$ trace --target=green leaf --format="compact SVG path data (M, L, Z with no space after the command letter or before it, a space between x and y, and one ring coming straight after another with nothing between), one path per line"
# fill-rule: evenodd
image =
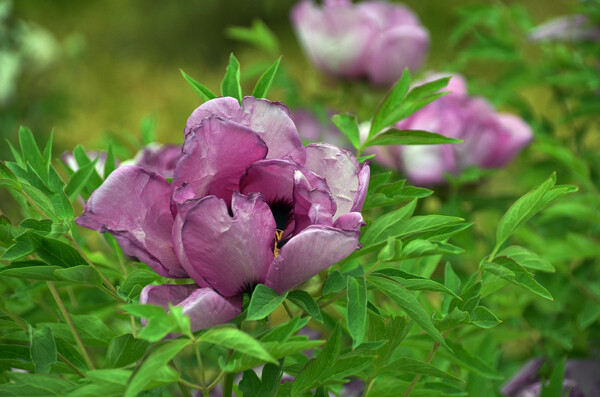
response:
M79 194L87 185L90 178L96 170L95 168L99 157L97 157L94 161L87 164L81 167L70 177L69 181L66 186L64 191L67 196L71 202L75 201Z
M109 144L106 158L103 171L103 178L106 179L117 167L112 144L113 143Z
M365 143L365 147L381 145L425 145L448 144L453 144L462 142L462 140L448 137L437 133L419 130L404 130L390 129L376 135Z
M150 345L150 343L144 340L135 338L130 334L124 334L126 335L117 336L112 339L109 345L106 357L107 361L107 366L110 368L114 368L123 367L135 362L142 358Z
M254 357L266 362L277 364L277 362L265 349L260 342L241 330L234 328L223 327L221 328L212 328L202 335L198 340L201 342L206 342L216 344L227 348L232 349L249 356Z
M143 318L147 321L145 327L138 334L138 338L146 340L150 342L156 342L164 338L173 329L173 325L170 320L164 308L160 306L147 304L128 304L121 307L124 311L137 317Z
M331 273L328 277L324 284L321 292L323 296L327 295L341 292L346 286L346 281L344 276L340 272L336 270Z
M347 277L347 317L348 329L353 340L352 347L355 348L362 343L365 334L367 310L367 299L366 282L364 277L357 278L353 277Z
M498 380L503 380L504 378L501 374L494 369L490 367L487 363L475 356L464 348L462 344L448 339L447 344L452 348L453 354L448 354L444 352L439 352L445 357L463 367L487 379Z
M83 338L87 337L102 342L102 345L107 346L115 335L115 333L99 318L94 315L76 315L72 314L71 316L73 323Z
M223 80L221 84L221 90L223 97L227 96L232 97L236 99L241 103L242 97L242 92L240 82L240 65L236 57L231 52L229 60L229 65L227 66L225 75Z
M21 190L21 186L17 178L12 171L8 168L4 162L0 162L0 188L2 186L16 190Z
M413 320L428 334L435 340L444 346L448 347L442 336L433 324L432 320L422 308L417 300L408 290L398 283L390 279L373 274L368 280L375 288L383 293L401 308L405 311L408 316Z
M386 124L386 120L392 111L402 103L409 89L411 77L408 68L405 68L400 79L393 87L377 109L369 132L369 138L382 130L390 124Z
M130 379L125 393L125 397L136 397L152 380L156 376L156 372L168 364L168 362L183 349L191 344L193 340L187 339L179 339L175 340L170 340L164 343L150 354L144 361L139 368L139 369Z
M354 115L346 114L337 114L332 117L332 121L336 126L348 139L354 147L354 148L359 149L360 147L360 135L358 123L356 118Z
M461 281L454 271L450 262L447 262L445 267L444 284L448 289L452 291L456 294L460 294L461 288Z
M338 323L321 351L317 357L309 361L303 369L296 377L292 387L292 395L296 395L310 388L336 359L339 354L341 343L341 325Z
M521 246L509 246L498 253L498 256L505 256L510 258L520 265L528 269L551 273L555 273L555 268L548 261L537 254Z
M61 281L54 273L55 270L61 269L61 267L54 266L50 266L43 262L30 260L30 261L13 262L7 266L0 267L0 276L5 277L12 277L24 279L31 279L51 281Z
M449 313L439 320L434 318L434 323L437 329L441 331L448 329L452 329L461 325L468 324L470 321L470 316L468 312L458 309L458 307L454 307Z
M295 290L288 293L287 298L288 299L298 306L316 320L323 323L323 319L319 307L310 294L305 291L301 290Z
M395 375L401 373L408 373L418 375L422 375L435 377L443 379L447 379L455 381L464 382L463 380L438 369L430 364L406 357L402 357L383 367L378 371L378 375L385 374Z
M260 283L255 289L252 295L248 309L247 320L254 321L262 319L274 311L286 298L287 294L279 295L276 292Z
M142 138L142 142L144 146L148 145L156 141L157 118L156 115L146 115L141 119L140 124L140 130Z
M22 228L32 229L40 234L48 235L52 230L52 225L53 225L52 221L48 219L38 220L29 218L22 221L19 226Z
M53 133L53 129L50 133L49 137L44 149L42 156L43 161L44 165L45 168L49 168L51 165L52 155Z
M73 154L79 167L82 167L92 162L92 161L88 156L85 150L82 145L77 145L73 150ZM94 170L91 175L88 182L87 187L91 191L95 190L103 183L102 179L94 167Z
M138 285L142 288L151 283L161 278L159 275L153 271L142 269L136 269L128 275L125 281L121 286L121 290L129 294L135 286Z
M262 376L262 382L253 370L244 371L242 379L239 384L239 390L247 396L259 396L270 397L274 396L279 387L282 374L281 368L273 364L268 364L263 367L261 378Z
M545 194L554 186L556 179L554 173L549 179L520 198L510 207L501 219L497 227L495 251L497 251L500 247L514 232L517 228L533 216L541 209L540 202Z
M35 170L42 179L42 181L47 182L48 176L48 168L45 163L31 130L26 127L21 126L19 130L19 143L21 147L22 155L23 159Z
M524 267L520 265L512 259L507 257L496 257L493 263L501 266L509 270L514 276L507 273L503 274L495 273L499 276L515 284L526 288L540 296L552 301L553 298L549 291L533 279L533 274L527 271Z
M482 306L478 306L470 312L470 322L481 328L487 329L488 328L492 328L501 323L501 322L490 310Z
M40 257L44 261L51 265L65 268L79 266L79 265L88 266L87 262L83 258L76 249L71 246L70 245L56 239L45 237L33 232L26 232L25 235L27 235L36 252Z
M416 207L417 201L416 198L401 208L379 217L374 223L370 225L361 237L363 245L368 246L383 242L389 237L395 237L395 228L402 227L399 225L405 223L404 221L412 215Z
M54 271L54 273L59 279L76 283L89 285L98 286L102 285L102 281L100 275L97 270L90 266L86 264L64 269L59 269Z
M75 386L72 382L58 377L46 375L37 375L25 373L10 372L6 375L13 382L5 383L0 385L0 395L9 397L40 396L65 396L67 391Z
M409 290L420 290L438 292L444 293L452 296L458 299L460 299L457 294L443 285L427 278L415 275L393 268L381 268L372 273L375 275L381 275L390 278L404 287Z
M266 98L267 93L271 85L279 67L281 57L279 57L274 64L269 67L261 76L257 82L253 92L252 96L256 98Z
M278 44L276 36L267 26L263 21L259 19L253 20L251 28L239 27L236 26L227 28L226 32L227 36L233 39L251 44L266 51L269 55L275 55L279 53Z
M57 362L57 349L52 331L49 326L44 326L38 329L30 329L31 354L31 358L35 366L36 374L49 374L52 365Z
M203 101L208 101L217 97L212 91L192 78L188 75L181 69L180 70L182 75L196 93L200 96Z
M548 384L542 381L542 388L541 392L540 397L563 397L564 383L565 372L566 362L566 356L557 363L553 371Z

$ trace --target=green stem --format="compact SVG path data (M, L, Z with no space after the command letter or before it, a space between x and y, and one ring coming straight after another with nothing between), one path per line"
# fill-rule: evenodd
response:
M233 382L235 375L235 373L225 373L225 375L223 381L223 392L222 396L225 397L232 397L233 389Z
M194 348L197 361L198 365L200 369L200 384L202 388L202 393L204 397L208 397L209 395L208 391L206 387L204 371L201 355L199 347L199 343L195 340L194 341Z
M81 377L84 378L87 376L82 372L72 363L64 356L61 353L57 352L57 356L68 366Z
M188 387L196 388L193 386L197 386L192 383L187 381L183 379L179 379L177 383L184 397L192 397L192 395L188 389Z
M290 319L293 319L293 314L291 310L285 301L283 301L283 306L287 313Z
M114 295L118 296L117 290L112 284L99 270L91 261L83 251L77 242L72 235L71 230L65 236L73 245L87 263L98 272L103 282Z
M61 299L59 294L54 285L51 281L47 281L47 285L65 321L70 329L73 336L79 349L89 368L95 369L94 365L72 321Z

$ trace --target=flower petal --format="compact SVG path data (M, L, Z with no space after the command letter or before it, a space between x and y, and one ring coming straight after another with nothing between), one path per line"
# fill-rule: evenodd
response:
M298 171L306 181L308 186L327 191L328 187L324 179L318 176L301 166L289 160L270 159L256 162L250 166L240 180L240 192L244 194L255 193L260 193L266 202L272 209L279 229L284 230L283 239L287 238L295 229L294 223L296 218L293 216L295 201L294 191L295 175ZM279 213L282 209L288 212L283 214Z
M172 178L177 163L182 154L182 147L179 145L163 145L154 143L147 146L137 154L134 160L135 165L156 172L166 178Z
M412 71L419 69L423 63L429 48L429 35L427 31L424 27L415 25L400 25L383 32L377 38L370 49L370 54L367 72L370 80L373 84L380 85L390 85L397 81L402 74L404 68L408 68Z
M310 144L306 147L307 159L305 164L306 168L325 179L329 187L329 189L337 205L337 209L334 220L341 215L352 211L359 191L359 180L358 173L360 165L352 153L348 151L329 144L321 143ZM365 186L362 186L363 192ZM364 194L361 190L361 195Z
M264 141L267 145L269 150L266 158L270 159L283 158L290 158L298 164L303 165L306 157L305 150L293 120L291 119L289 109L281 103L252 97L245 97L242 101L242 112L239 122L256 132Z
M364 204L368 190L370 177L370 172L369 161L367 160L360 165L358 173L358 187L357 192L351 211L355 211L360 212Z
M193 132L208 118L216 116L248 128L255 132L268 145L268 153L266 158L289 158L302 165L305 158L304 147L300 139L295 125L290 116L288 107L280 103L252 97L245 97L240 105L235 98L226 97L214 99L205 103L195 110L189 118L186 125L185 132L187 136Z
M238 190L240 178L249 165L265 157L268 149L263 140L253 131L236 123L217 117L210 117L203 120L186 138L183 150L183 155L177 165L173 182L174 190L174 200L180 203L193 199L213 195L230 202L233 192Z
M359 232L362 226L366 225L363 218L361 213L357 212L349 212L351 213L344 214L339 217L334 224L333 227L337 229L350 230Z
M124 253L137 258L151 267L161 276L176 278L188 276L176 257L171 239L173 216L170 210L170 197L171 185L160 175L136 166L121 166L112 173L100 187L90 197L86 204L84 213L75 221L81 226L100 231L101 233L109 232L117 239Z
M336 204L331 194L326 190L312 187L308 180L301 171L297 170L294 175L294 235L298 234L307 227L314 224L328 226L333 226L333 216L336 211Z
M242 302L241 295L228 298L223 297L210 288L199 288L194 284L186 285L149 285L144 288L140 296L140 303L160 305L169 311L169 303L182 307L183 314L190 317L191 332L212 327L220 324L227 323L241 313Z
M288 241L281 249L279 254L270 267L264 284L280 294L296 286L348 256L358 247L359 232L336 229L332 227L314 225L308 227Z
M224 296L234 296L264 279L269 265L272 261L276 226L271 210L259 194L243 195L234 192L232 203L233 218L231 217L225 202L213 196L203 198L187 213L183 225L181 235L184 250L190 264L183 264L191 277L198 282L206 282Z

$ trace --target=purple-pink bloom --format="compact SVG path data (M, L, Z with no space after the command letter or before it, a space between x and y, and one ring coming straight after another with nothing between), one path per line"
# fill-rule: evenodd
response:
M182 145L164 145L157 143L153 143L140 150L133 161L134 164L141 167L158 173L166 178L172 178L177 163L182 153Z
M600 361L589 359L569 359L566 364L563 385L563 395L567 395L570 397L600 397ZM503 394L509 397L540 397L542 389L542 381L538 373L544 362L540 357L529 361L503 386L501 390Z
M146 286L141 295L141 302L159 304L167 308L169 303L182 306L185 313L190 315L193 329L198 330L229 321L241 312L242 295L260 282L282 294L344 258L357 249L360 228L364 223L360 212L366 195L369 177L369 165L359 163L352 153L329 144L317 143L303 147L287 107L282 104L246 96L241 103L229 96L206 102L192 113L185 127L185 142L174 172L172 184L157 172L137 166L122 166L113 172L87 202L84 213L77 219L78 225L113 234L125 253L138 258L166 278L192 278L197 284Z
M600 26L592 23L587 15L579 14L563 16L553 19L535 27L528 34L529 39L533 41L540 41L544 40L551 41L561 41L572 42L589 40L594 41L600 40Z
M486 168L502 168L521 150L530 142L533 136L531 129L522 119L512 114L496 112L486 99L479 97L472 97L468 95L464 78L456 74L451 79L447 88L450 93L426 106L409 117L396 124L395 128L402 130L422 130L439 133L446 136L463 140L463 143L440 145L387 146L372 148L370 153L377 153L375 160L388 167L403 170L413 183L424 186L434 185L444 183L444 173L458 174L469 166L476 166ZM430 80L442 77L441 75L431 75Z
M423 63L429 48L429 35L414 12L402 4L393 4L381 1L368 1L352 5L351 0L325 0L322 8L308 0L304 0L293 8L291 18L299 39L309 58L318 68L331 75L344 78L357 78L366 77L375 85L391 85L399 78L406 67L412 70L418 69Z

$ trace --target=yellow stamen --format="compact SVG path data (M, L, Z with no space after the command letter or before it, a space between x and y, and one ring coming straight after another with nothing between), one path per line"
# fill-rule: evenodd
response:
M281 240L283 236L284 231L279 229L276 229L275 237L274 238L275 242L274 247L274 253L273 251L274 258L277 258L278 254L279 256L280 249L278 248L278 244Z

